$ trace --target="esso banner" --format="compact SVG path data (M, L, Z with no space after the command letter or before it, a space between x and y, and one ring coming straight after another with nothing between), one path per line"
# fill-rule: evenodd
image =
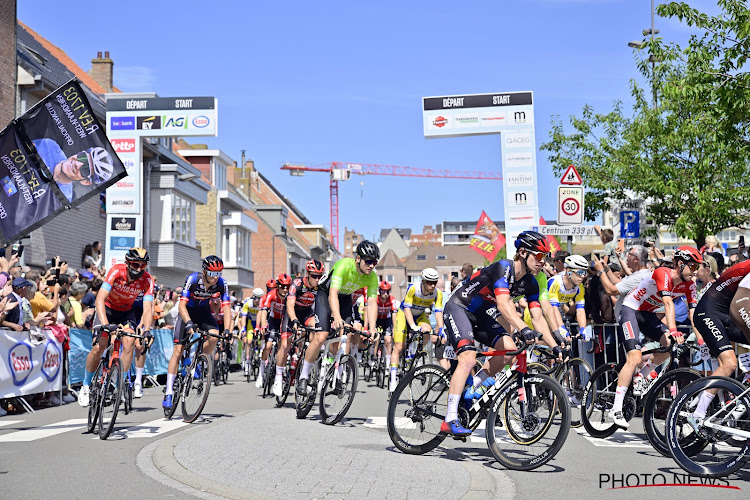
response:
M62 366L63 354L61 345L51 332L43 331L46 337L44 341L38 343L30 341L28 332L17 333L6 330L0 330L0 356L2 360L0 364L0 399L60 390L62 383Z

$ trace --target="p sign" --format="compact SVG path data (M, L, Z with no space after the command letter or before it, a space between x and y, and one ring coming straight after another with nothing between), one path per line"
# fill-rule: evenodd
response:
M640 232L639 211L621 211L620 216L621 238L631 239L640 237Z

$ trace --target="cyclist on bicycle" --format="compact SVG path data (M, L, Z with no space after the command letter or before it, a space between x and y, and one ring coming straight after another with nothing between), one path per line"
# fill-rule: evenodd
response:
M626 362L620 371L613 406L609 413L609 418L618 426L624 429L629 428L629 423L624 417L622 410L624 400L636 369L642 362L640 334L654 341L660 341L662 346L667 346L671 338L682 344L684 340L682 333L677 330L673 298L684 295L687 299L690 321L693 322L693 311L697 304L695 284L692 280L693 274L704 260L696 248L681 246L675 250L673 257L673 268L661 267L654 270L651 276L645 279L626 296L621 309L619 321L621 326L619 339L627 354ZM661 364L669 357L670 353L658 353L653 356L653 365ZM655 312L663 303L666 325L662 322Z
M96 369L103 353L107 349L109 342L109 334L115 332L118 325L123 325L124 330L133 333L139 320L134 316L133 303L142 291L144 307L140 323L143 328L143 333L149 340L153 339L150 330L153 320L153 297L154 281L151 275L145 271L149 261L148 251L143 248L133 247L126 254L124 264L114 264L107 274L96 298L96 312L92 330L94 344L86 359L85 375L82 388L79 392L78 401L81 406L88 407L90 398L90 386ZM122 366L125 371L130 368L136 339L132 337L123 337L122 342Z
M557 337L559 343L561 337L569 341L570 335L562 318L561 307L571 301L575 302L576 318L580 332L587 338L591 338L591 327L587 325L585 307L583 279L588 275L589 262L581 255L569 255L564 262L564 272L554 276L548 280L548 291L550 303L553 308L552 312L554 316L550 325Z
M168 365L168 369L164 400L161 405L165 408L171 408L173 399L173 385L185 345L190 339L196 329L206 330L213 335L219 335L219 325L211 310L210 303L211 298L220 298L223 311L224 330L222 334L227 335L231 332L232 319L230 305L231 300L228 287L221 275L224 265L222 259L214 255L209 255L202 262L202 272L196 272L189 275L184 284L178 307L179 314L174 329L174 349ZM217 342L216 337L208 337L204 343L203 350L210 358L214 352ZM195 377L200 378L201 374L196 370Z
M391 284L386 281L382 281L379 286L377 301L378 313L376 323L376 330L380 328L384 337L385 354L386 366L390 367L392 347L393 317L398 311L397 301L391 295ZM371 351L371 363L376 353L376 349L380 339L377 335L373 340Z
M290 339L300 325L311 327L315 324L314 306L318 289L318 284L324 273L324 266L320 261L312 259L306 265L307 275L303 278L297 278L293 282L286 300L286 312L281 327L281 345L276 358L276 374L273 389L274 396L281 397L283 393L283 372L291 346Z
M404 348L407 336L407 326L410 332L416 333L421 332L425 337L424 342L425 346L429 339L428 335L433 332L426 309L434 311L439 337L444 337L443 328L442 293L437 287L439 275L435 269L427 268L421 272L422 282L418 285L410 284L403 301L402 301L394 323L393 346L390 368L390 379L389 392L394 392L398 384L397 373L401 353Z
M550 246L545 236L533 231L521 232L515 242L517 252L513 261L501 260L479 270L459 284L446 304L444 313L447 336L457 356L458 364L451 378L448 399L448 408L440 431L456 436L468 436L472 431L459 424L457 411L463 388L476 363L476 352L475 339L481 343L502 350L516 350L515 344L507 332L517 330L527 343L533 343L540 334L527 326L518 314L512 301L514 297L524 296L529 306L533 318L546 330L538 300L540 290L535 275L540 272L545 261L549 256ZM542 331L543 339L551 345L556 356L560 357L562 352L549 331ZM489 373L497 373L505 360L501 356L496 356L490 364ZM479 372L478 377L488 377L484 369Z
M246 375L249 368L250 356L252 349L253 337L258 324L257 319L260 308L261 299L264 295L263 290L259 288L254 288L251 298L246 300L241 309L239 322L240 334L243 342L244 352L243 368Z
M343 258L336 262L328 276L321 281L315 303L316 326L322 330L311 337L300 374L300 379L296 389L297 393L303 396L307 395L309 373L319 354L321 345L326 341L330 329L338 332L346 322L352 322L352 293L360 288L367 287L369 298L367 312L368 324L375 325L377 317L377 308L375 298L378 286L378 279L374 270L380 256L379 248L369 240L364 240L356 246L355 258Z
M265 371L273 341L278 333L280 336L282 332L282 321L286 315L286 302L292 282L291 277L285 273L280 273L276 279L276 286L267 294L260 308L264 313L261 320L260 329L264 334L264 338L265 344L262 350L262 355L259 375L256 381L256 388L263 388Z

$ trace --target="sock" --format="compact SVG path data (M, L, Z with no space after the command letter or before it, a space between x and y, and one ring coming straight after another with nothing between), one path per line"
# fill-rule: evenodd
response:
M313 363L306 360L304 360L300 376L300 378L307 379L309 378L309 373L312 367Z
M460 394L449 394L448 396L447 413L446 411L445 421L449 422L457 420L457 414L458 404L460 400Z
M144 371L144 367L138 368L140 367L136 367L135 372L136 372L136 376L134 384L138 385L142 385L142 376Z
M473 386L475 389L481 385L489 376L484 370L485 369L480 369L480 370L473 378Z
M281 381L282 380L284 367L276 366L276 373L275 380Z
M394 383L396 382L397 374L397 366L391 366L390 368L390 372L391 382Z
M704 390L701 396L698 404L695 410L692 415L698 418L705 418L706 413L709 406L713 400L716 394L712 394Z
M85 376L83 381L83 385L86 386L90 386L92 382L95 373L94 372L90 372L86 370L85 372Z
M612 409L613 412L622 411L623 404L625 396L627 392L628 386L617 386L614 403Z
M351 355L355 358L358 363L361 362L361 354L357 345L352 345L351 350Z
M176 376L176 374L167 373L167 379L165 391L165 395L173 395L173 383Z
M386 354L385 356L386 366L390 366L391 360L391 356L390 354Z

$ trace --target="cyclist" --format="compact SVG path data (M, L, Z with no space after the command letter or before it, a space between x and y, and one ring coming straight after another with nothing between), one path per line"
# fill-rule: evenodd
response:
M628 294L622 305L619 321L621 326L620 341L628 355L625 364L619 373L614 402L608 417L618 426L625 429L629 428L629 423L623 416L622 409L625 396L636 369L642 362L642 354L640 342L640 333L651 340L660 341L662 346L668 346L668 338L672 338L682 345L684 341L682 333L678 331L676 326L674 298L683 295L687 298L690 321L693 322L693 312L696 305L696 286L692 279L703 259L697 249L687 246L681 246L675 250L673 257L673 268L659 267ZM671 354L660 353L653 356L653 364L658 365L665 361ZM663 304L666 324L661 321L655 311Z
M446 333L457 356L458 364L451 378L448 399L448 407L444 421L441 425L441 432L458 436L471 435L471 430L463 427L458 420L457 410L463 388L476 363L475 328L477 341L500 350L516 350L515 345L507 332L515 328L528 343L533 343L539 334L527 326L517 312L511 298L525 296L533 318L538 322L542 317L538 300L540 290L535 275L539 273L549 255L550 247L546 237L535 231L523 231L514 242L517 252L513 261L501 260L475 272L458 286L449 299L444 310ZM562 351L548 331L542 331L544 340L553 346L553 352L560 358ZM496 373L503 364L490 363L490 373ZM477 376L487 378L484 368ZM491 359L501 362L506 361L499 356ZM547 325L540 321L545 330Z
M382 281L379 286L377 301L378 310L378 314L376 322L376 330L378 326L382 330L384 338L386 366L390 367L392 347L393 315L397 313L399 309L396 301L391 295L391 284L386 281ZM371 363L376 353L376 349L379 343L380 338L374 338L371 350Z
M144 307L140 323L143 328L143 332L149 339L153 339L150 330L153 319L153 297L154 281L151 275L145 271L149 261L149 256L146 249L134 246L126 254L124 264L116 264L109 270L97 295L95 304L96 312L92 330L93 336L93 346L87 357L83 384L78 396L78 401L81 406L88 407L90 398L90 387L94 374L102 355L109 343L109 334L115 332L118 325L123 325L123 329L131 333L135 331L138 320L133 311L133 303L142 291ZM121 361L124 371L130 368L136 339L132 337L123 337Z
M240 333L244 347L244 355L243 368L246 375L249 369L250 355L252 351L252 346L254 334L258 324L257 319L260 308L261 299L264 295L262 288L255 288L250 298L246 300L242 307L239 321Z
M312 259L306 263L306 277L298 278L293 281L286 300L286 312L281 327L281 345L276 358L276 373L273 388L273 394L280 398L283 393L283 372L291 345L289 339L301 324L307 326L314 326L315 322L314 306L318 289L318 284L324 273L324 266L320 261Z
M422 332L425 337L431 333L432 329L426 309L430 308L434 311L439 336L443 338L443 330L442 293L437 287L439 275L435 269L427 268L421 272L422 282L417 285L410 284L403 301L402 301L394 323L393 346L390 368L390 379L389 392L394 392L398 384L397 373L401 353L404 348L407 335L407 326L411 332ZM430 338L425 338L425 345Z
M179 302L178 309L179 313L174 329L174 349L169 363L164 398L161 406L171 409L173 398L173 385L185 345L190 339L196 329L205 330L214 335L219 334L219 325L211 310L210 303L211 298L220 298L223 312L224 330L224 335L228 335L231 331L231 325L232 319L230 305L231 300L227 284L221 276L224 265L222 259L214 255L209 255L202 261L202 272L194 272L187 277ZM203 349L210 359L214 352L217 342L216 337L208 337L204 344ZM201 374L196 370L195 377L200 378Z
M331 328L338 332L346 322L350 322L352 318L352 293L366 286L369 294L367 313L368 324L375 325L377 317L377 307L374 299L378 288L378 277L373 271L378 262L380 255L378 247L368 240L363 240L357 245L354 258L343 258L336 262L331 271L319 286L319 290L315 303L316 326L322 330L311 336L296 391L301 395L308 395L308 379L311 368L319 355L321 346L325 341Z
M259 375L256 381L256 388L263 388L265 371L273 341L277 334L282 334L282 321L286 314L286 301L292 281L291 277L285 273L280 273L275 281L276 286L270 289L261 305L261 310L264 314L259 325L261 331L264 332L264 339L265 343L262 352L261 363Z
M553 307L553 318L550 327L561 337L569 339L570 335L563 321L561 307L571 301L575 302L576 318L580 331L587 338L591 337L590 332L591 328L587 327L583 281L588 274L589 263L585 258L579 255L570 255L564 259L564 272L554 276L548 280L548 291L550 303Z

